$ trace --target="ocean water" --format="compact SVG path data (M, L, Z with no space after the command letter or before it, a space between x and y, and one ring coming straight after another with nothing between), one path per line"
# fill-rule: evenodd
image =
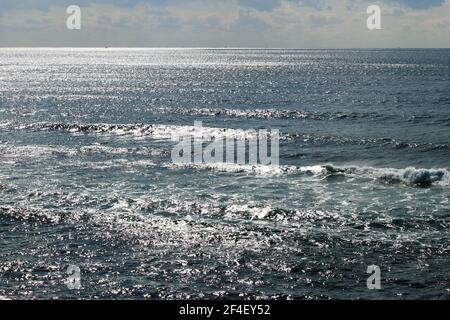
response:
M450 50L279 50L145 49L0 49L0 297L11 299L221 299L448 299L450 295ZM271 166L205 165L180 166L171 162L172 133L191 133L195 121L203 121L203 126L224 136L236 129L280 129L280 168ZM367 290L367 267L374 264L381 268L381 290ZM81 289L73 290L67 286L69 265L79 266Z

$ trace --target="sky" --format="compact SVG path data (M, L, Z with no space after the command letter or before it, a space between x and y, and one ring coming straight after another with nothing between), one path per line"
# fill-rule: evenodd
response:
M230 0L46 0L0 0L0 47L199 47L292 48L450 48L450 0ZM66 26L67 15L66 10L69 5L78 5L81 9L81 30L69 30ZM366 21L369 16L366 11L369 5L378 5L381 9L381 30L367 30Z

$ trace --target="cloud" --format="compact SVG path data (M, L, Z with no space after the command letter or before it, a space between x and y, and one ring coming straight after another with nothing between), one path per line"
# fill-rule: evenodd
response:
M180 21L185 28L193 27L197 28L221 28L228 29L238 22L239 18L239 8L236 3L237 2L231 0L225 1L196 0L194 1L186 1L182 3L175 3L166 7L166 9L170 15Z
M442 6L447 1L443 0L385 0L386 2L390 4L395 3L414 9L430 9L430 8Z
M82 9L82 31L68 31L65 26L67 6L75 1L24 0L20 1L0 0L0 46L104 46L202 46L221 47L225 46L266 47L322 47L326 48L345 47L449 47L448 36L450 25L450 0L415 1L411 0L379 0L383 15L383 30L371 32L366 29L366 7L374 2L366 0L205 0L75 0Z
M329 26L333 26L337 24L342 23L344 20L342 18L335 16L326 17L328 16L321 16L311 15L309 18L309 22L311 26L316 27Z

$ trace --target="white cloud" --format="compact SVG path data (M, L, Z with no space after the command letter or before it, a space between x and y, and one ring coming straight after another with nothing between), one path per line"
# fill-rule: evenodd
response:
M168 6L167 9L170 15L180 21L183 27L189 27L193 25L200 25L205 24L208 26L213 22L217 22L219 26L225 29L229 29L239 21L239 7L236 1L232 0L220 1L197 0Z
M383 12L382 31L370 31L365 28L367 1L361 0L354 0L350 10L347 2L339 0L323 1L322 6L313 6L307 1L282 0L274 3L270 8L246 5L237 0L193 0L195 1L170 2L166 5L153 5L146 3L138 3L130 7L125 7L104 3L96 5L92 4L82 7L82 31L70 31L65 28L66 14L64 6L51 6L46 9L18 9L5 12L0 16L0 46L46 46L50 45L63 46L201 46L221 47L226 46L265 47L312 47L325 48L348 47L449 47L448 35L450 28L450 0L441 6L437 6L427 10L419 10L402 5L401 1L391 1L379 2Z

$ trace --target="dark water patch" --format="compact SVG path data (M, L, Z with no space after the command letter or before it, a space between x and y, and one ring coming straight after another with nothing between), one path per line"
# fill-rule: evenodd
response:
M8 219L19 220L23 220L31 222L46 223L57 223L61 220L61 216L54 212L48 210L27 208L26 207L22 208L12 207L0 207L0 216Z

